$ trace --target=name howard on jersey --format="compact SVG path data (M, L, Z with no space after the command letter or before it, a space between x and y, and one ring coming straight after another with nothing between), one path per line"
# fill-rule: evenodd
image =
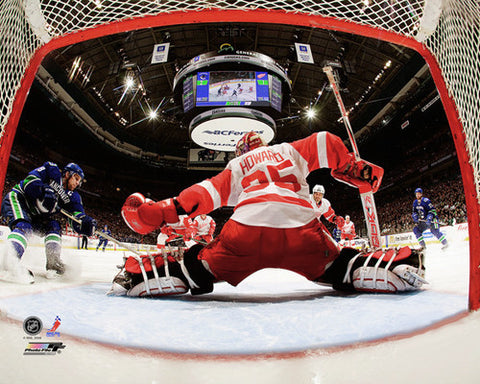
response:
M265 150L250 154L244 158L240 165L242 172L244 175L255 165L262 162L267 161L278 163L285 161L285 158L279 153L275 153L267 149Z

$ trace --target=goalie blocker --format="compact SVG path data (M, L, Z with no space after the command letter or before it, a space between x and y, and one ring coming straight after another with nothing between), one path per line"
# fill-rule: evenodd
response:
M327 284L338 290L374 292L375 293L391 293L416 290L426 283L422 252L408 247L397 249L380 250L373 252L363 252L350 248L343 248L339 256L315 282L321 284ZM125 259L125 263L118 275L114 278L112 286L108 294L113 295L123 295L137 297L154 297L183 294L190 292L193 295L208 293L213 291L214 277L197 257L203 245L195 245L183 254L182 250L178 251L168 251L144 256L140 258L131 256Z

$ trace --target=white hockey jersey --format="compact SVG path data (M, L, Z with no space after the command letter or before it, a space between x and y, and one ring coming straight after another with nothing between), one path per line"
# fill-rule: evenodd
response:
M197 233L196 234L200 236L208 235L209 234L213 234L215 230L216 224L212 217L206 215L205 219L202 218L200 214L194 219L193 223L193 227L196 228Z
M192 227L193 223L191 219L186 215L179 215L179 221L176 223L172 223L166 224L167 226L172 228L174 231L182 233L184 233L180 231L183 231L188 228Z
M355 235L355 226L353 222L351 220L349 223L345 223L341 229L341 233L344 235Z
M315 201L312 194L310 196L310 201L313 207L315 212L315 215L319 220L321 216L324 216L328 221L332 222L334 217L335 217L335 213L332 207L331 208L331 203L326 198L322 198L322 199L318 205L316 201Z
M316 218L309 196L309 186L305 178L311 171L321 168L342 169L349 160L348 151L340 138L327 132L320 132L298 141L270 146L260 147L231 160L223 171L214 177L203 181L181 192L177 199L181 205L191 216L209 212L222 206L236 206L231 219L240 223L251 226L264 226L276 228L292 228L305 225Z

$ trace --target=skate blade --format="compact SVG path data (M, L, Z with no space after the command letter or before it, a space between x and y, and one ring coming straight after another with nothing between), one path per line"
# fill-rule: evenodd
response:
M126 296L127 294L127 289L120 285L116 283L113 283L109 291L107 292L106 293L107 296Z
M402 277L403 279L407 281L411 281L413 279L414 282L419 281L424 284L429 284L429 282L422 277L416 273L412 271L409 271L407 270Z
M58 274L56 270L47 270L45 274L45 277L50 280L57 279L61 278L63 276L59 274Z

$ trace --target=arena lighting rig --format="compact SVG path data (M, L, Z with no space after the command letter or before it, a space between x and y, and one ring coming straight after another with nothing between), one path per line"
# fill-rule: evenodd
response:
M233 152L237 141L244 133L252 130L258 132L269 144L277 134L275 120L286 116L283 110L291 95L291 82L287 75L286 70L268 56L257 52L235 50L229 45L222 45L222 50L205 53L193 58L179 70L174 79L173 85L175 102L182 106L183 112L181 116L182 123L189 127L191 140L201 147L216 151Z

